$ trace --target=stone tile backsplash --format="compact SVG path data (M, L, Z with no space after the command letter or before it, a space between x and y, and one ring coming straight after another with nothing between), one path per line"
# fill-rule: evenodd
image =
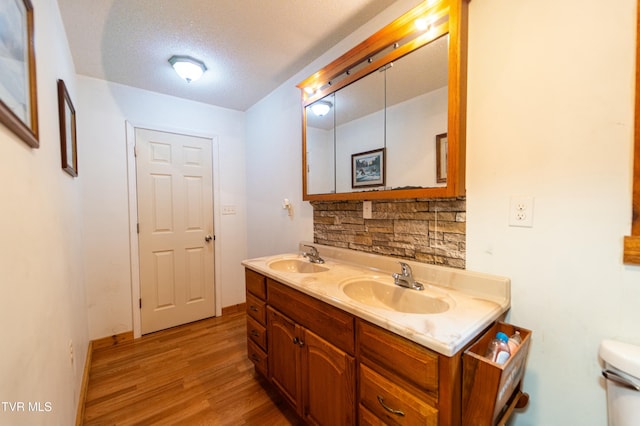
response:
M363 201L311 201L314 211L314 241L320 244L390 256L421 262L464 269L466 254L466 201L463 197L455 199L417 199L372 201L372 219L363 219Z

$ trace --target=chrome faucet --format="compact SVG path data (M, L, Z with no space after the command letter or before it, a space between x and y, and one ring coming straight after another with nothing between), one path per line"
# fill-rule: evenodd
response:
M304 252L302 253L303 257L307 258L311 263L315 263L320 264L324 263L324 261L320 256L318 251L314 246L308 245L304 245L304 247L308 247L310 249L309 252Z
M411 267L407 264L403 262L399 262L401 266L401 274L393 273L392 276L396 285L416 290L424 290L424 286L413 278L412 271Z

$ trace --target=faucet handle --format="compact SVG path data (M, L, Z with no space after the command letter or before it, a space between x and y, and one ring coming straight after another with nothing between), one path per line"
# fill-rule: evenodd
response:
M319 254L319 253L315 246L309 245L304 245L304 247L306 247L310 248L310 254L313 256L318 256Z

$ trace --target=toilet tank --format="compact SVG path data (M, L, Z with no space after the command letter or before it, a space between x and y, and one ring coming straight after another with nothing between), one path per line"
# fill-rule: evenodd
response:
M640 425L640 346L613 340L605 340L600 343L599 354L604 364L603 375L606 379L608 426L635 426Z

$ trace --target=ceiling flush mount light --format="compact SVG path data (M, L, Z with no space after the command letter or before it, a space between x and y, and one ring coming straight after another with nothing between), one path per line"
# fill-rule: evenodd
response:
M198 80L207 69L203 62L189 56L174 55L169 60L169 62L179 76L189 83Z
M320 100L322 101L318 101L311 105L311 109L312 111L315 115L320 117L326 115L332 107L332 103L328 101L324 101Z

